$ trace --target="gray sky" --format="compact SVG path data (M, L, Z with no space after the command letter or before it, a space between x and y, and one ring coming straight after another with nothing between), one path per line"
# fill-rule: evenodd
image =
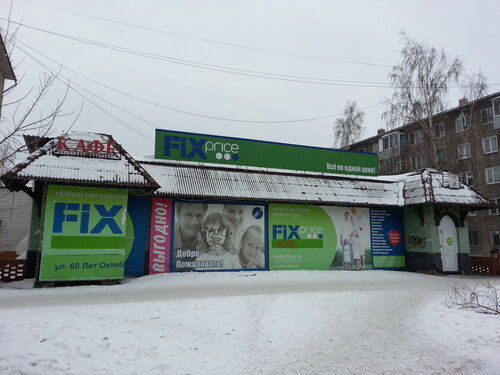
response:
M13 0L11 19L30 27L19 27L17 35L19 42L12 56L18 78L23 77L17 91L5 99L7 103L34 85L46 69L24 54L21 49L52 69L62 65L61 76L70 80L72 88L65 103L66 112L78 111L83 100L83 112L72 129L109 133L131 153L140 156L154 153L154 128L239 137L330 148L333 143L333 122L348 100L354 100L366 111L364 137L375 135L377 129L385 126L379 117L385 108L380 102L391 95L387 77L392 66L398 62L401 45L399 32L405 30L412 36L426 40L436 48L444 48L451 57L459 56L464 60L466 72L474 73L481 69L487 76L490 84L489 93L500 90L499 52L497 47L499 1L422 1L249 0L245 1L227 0L128 1L110 0ZM64 94L64 85L59 82L45 99L43 106L48 109ZM449 108L457 105L460 94L459 88L451 88L448 99ZM55 134L67 129L72 120L70 116L58 119ZM11 1L2 0L0 4L0 17L7 19ZM330 84L304 83L293 77L314 77ZM108 45L106 48L79 42L74 37ZM84 95L113 115L109 116L79 95ZM279 123L274 122L327 117L319 120ZM138 100L111 90L101 85L135 96ZM129 53L112 50L117 46L133 51ZM0 24L4 34L8 23L0 19ZM32 28L37 28L66 36L62 37ZM4 115L9 116L12 106L5 109ZM234 75L220 70L239 72ZM100 85L81 76L97 81Z

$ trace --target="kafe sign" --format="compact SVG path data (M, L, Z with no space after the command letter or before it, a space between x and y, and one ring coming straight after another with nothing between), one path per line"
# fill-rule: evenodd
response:
M316 172L341 174L374 176L378 175L378 156L374 154L314 147L302 146L237 138L215 136L157 129L155 141L155 158L164 159L233 165Z
M78 139L73 139L69 137L63 137L61 136L57 138L57 142L52 152L55 155L87 156L98 158L111 159L120 159L121 157L120 153L116 151L115 142L94 139L92 140Z

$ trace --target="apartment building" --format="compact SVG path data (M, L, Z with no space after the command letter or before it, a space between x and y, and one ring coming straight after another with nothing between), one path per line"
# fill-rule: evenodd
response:
M500 91L471 102L461 99L457 107L439 113L434 119L435 126L433 135L435 140L440 169L448 171L459 176L460 182L466 184L496 203L500 205L500 156L498 142L500 131ZM429 138L417 123L412 123L389 131L380 129L377 135L350 145L346 148L351 150L378 153L380 175L387 175L404 173L432 166ZM471 255L486 255L493 249L500 249L500 207L487 210L467 212L467 217Z

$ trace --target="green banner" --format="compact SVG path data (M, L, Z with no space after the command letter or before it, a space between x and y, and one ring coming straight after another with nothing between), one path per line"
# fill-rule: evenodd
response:
M325 270L330 268L336 252L337 234L330 217L324 209L320 207L284 204L269 204L268 212L269 234L270 238L269 245L269 270L295 269L304 270Z
M47 191L45 209L43 242L39 280L44 281L71 280L92 280L122 278L124 274L124 266L127 244L126 236L127 232L127 203L128 195L127 190L82 187L49 185Z
M155 158L185 161L225 164L239 166L248 166L340 174L378 176L378 156L374 154L286 144L237 138L213 136L208 135L173 131L157 129L155 143Z
M372 269L372 261L370 239L370 213L368 208L350 207L314 206L279 204L270 204L268 208L269 238L269 266L271 270L289 269L348 270L361 270Z

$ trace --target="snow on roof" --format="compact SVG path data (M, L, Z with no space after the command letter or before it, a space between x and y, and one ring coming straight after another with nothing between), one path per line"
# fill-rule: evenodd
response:
M159 183L161 187L155 194L200 198L295 202L315 204L346 204L386 206L403 206L402 186L398 183L381 183L377 181L370 181L342 178L335 176L323 177L277 173L254 172L216 168L172 165L161 163L150 163L144 162L143 166Z
M118 144L109 135L93 133L71 132L69 136L89 142L113 142L114 146L119 157L118 159L103 159L95 157L87 157L68 155L55 155L56 139L52 140L29 155L26 159L4 175L2 179L6 185L12 188L16 185L23 184L30 180L41 180L50 182L69 183L91 183L109 185L116 187L130 187L154 189L158 188L157 184L137 162Z
M425 204L439 204L482 207L486 208L492 207L492 203L480 194L466 185L458 183L455 189L450 181L454 176L448 172L443 172L432 169L423 169L418 171L398 176L405 182L404 198L406 206L410 205Z
M120 159L103 159L81 155L55 155L53 151L56 146L56 139L51 140L35 151L23 161L2 177L2 181L12 190L18 190L31 180L39 180L57 183L90 184L98 184L116 187L146 188L160 195L186 198L273 201L313 204L356 205L365 206L390 206L399 207L424 204L437 204L461 206L472 208L486 208L493 207L491 202L469 187L457 182L456 186L450 183L452 177L450 173L427 169L401 175L372 177L337 175L298 171L282 171L241 167L230 167L179 162L149 161L137 162L109 135L92 133L75 133L69 135L75 139L82 139L88 142L112 142L120 155Z

